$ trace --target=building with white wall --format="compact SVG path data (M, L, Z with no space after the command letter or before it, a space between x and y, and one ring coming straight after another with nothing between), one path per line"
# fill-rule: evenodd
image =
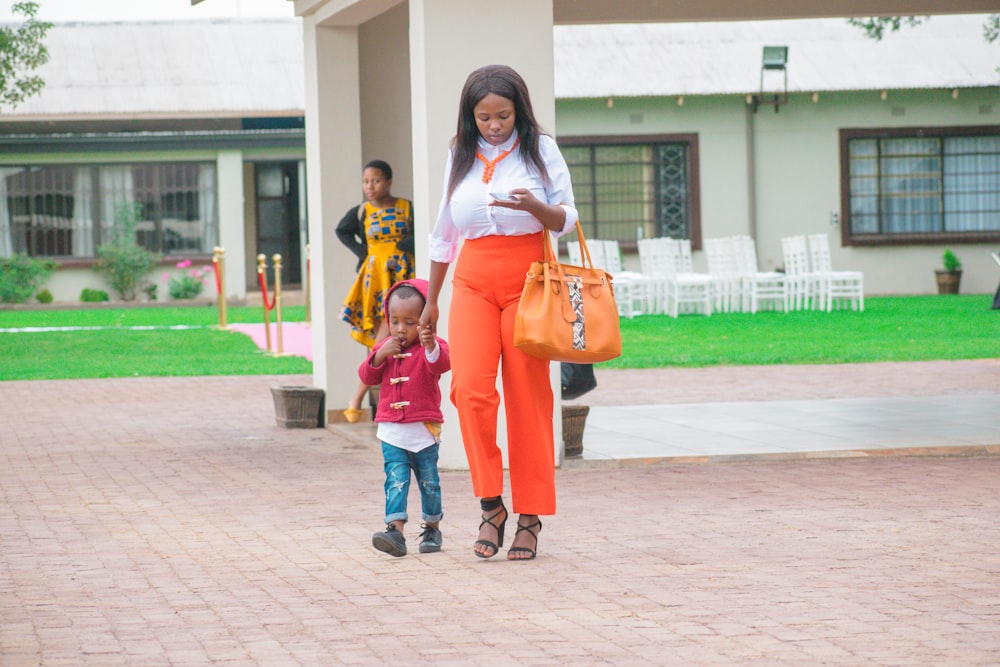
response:
M873 41L842 19L556 26L554 30L555 122L551 125L573 165L586 228L593 237L618 239L629 253L639 235L686 235L698 250L703 238L746 233L757 239L762 267L781 267L780 238L786 234L828 232L836 266L864 271L870 294L930 294L943 247L953 247L965 262L964 290L985 293L996 287L989 253L1000 241L1000 197L995 161L1000 110L998 49L981 38L982 15L937 16L923 25ZM0 116L0 256L18 252L57 258L64 267L49 285L59 301L76 301L82 285L99 287L100 277L87 270L112 221L116 203L129 199L145 204L141 241L170 259L206 259L217 244L227 249L230 298L255 291L255 256L280 252L285 259L284 284L302 284L307 240L302 26L298 19L57 25L49 34L50 63L41 71L48 82L43 94ZM372 129L411 109L409 85L395 62L406 55L371 38L358 57L384 74L377 89L391 91L392 110L361 114L366 140L361 161L382 156L397 166L396 190L409 196L414 182L409 144ZM886 169L903 169L920 158L932 166L901 176L883 192L851 192L850 169L875 164L850 153L877 150ZM786 72L761 72L762 45L788 46ZM380 93L363 85L362 108L381 109ZM784 93L787 74L787 103L754 107L752 99ZM399 24L407 19L400 9L376 20ZM962 196L947 193L971 181L980 189ZM903 152L895 160L883 154L890 145ZM875 177L853 187L879 188ZM347 185L357 200L356 174Z
M164 271L181 259L208 262L216 245L225 248L228 298L243 298L257 287L256 254L282 254L284 284L301 285L305 269L306 222L305 201L304 92L301 21L294 19L228 21L56 24L46 36L50 61L38 71L47 83L41 94L0 115L0 256L20 253L56 259L62 267L47 284L57 301L76 302L83 287L108 288L92 269L98 247L110 239L116 211L123 205L141 205L137 241L164 256Z
M964 262L963 292L993 292L998 275L988 252L1000 246L1000 49L982 39L983 14L935 16L927 24L872 42L843 19L733 20L829 15L837 6L746 4L740 17L711 4L685 9L669 3L518 2L518 30L491 34L487 50L481 29L456 30L481 24L483 3L461 0L433 2L296 0L300 20L280 20L56 25L48 35L52 60L41 72L48 84L41 95L0 116L0 255L22 252L58 259L64 267L49 284L58 301L76 301L81 288L101 280L90 269L117 200L141 201L146 211L140 240L171 258L208 259L214 245L226 247L229 298L255 291L255 255L281 252L287 259L285 285L303 282L305 243L313 250L314 383L327 391L327 406L346 405L361 352L337 318L340 301L354 275L355 258L333 236L335 220L360 198L359 167L372 158L387 159L396 169L394 192L416 204L418 274L426 263L424 242L440 198L446 147L454 129L459 90L469 70L499 59L517 68L529 83L540 122L555 134L572 165L578 205L590 236L619 239L627 251L639 235L686 235L698 249L705 238L748 233L756 239L761 267L781 266L780 237L825 231L831 236L834 268L862 270L869 294L931 294L942 250L952 246ZM761 72L761 49L771 44L789 47L785 70ZM942 11L984 11L985 4L967 0ZM444 463L461 466L459 449L448 449Z

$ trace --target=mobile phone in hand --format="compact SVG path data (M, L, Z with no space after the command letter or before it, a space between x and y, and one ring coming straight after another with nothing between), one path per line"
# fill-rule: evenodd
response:
M508 201L515 202L519 201L518 197L510 193L494 192L490 192L489 195L494 199L498 201Z

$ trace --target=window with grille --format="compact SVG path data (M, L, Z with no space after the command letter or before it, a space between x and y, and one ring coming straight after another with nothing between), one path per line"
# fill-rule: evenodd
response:
M0 233L8 236L7 244L0 241L0 248L7 246L11 251L34 256L51 256L72 255L73 233L73 210L75 205L73 169L66 167L45 167L36 169L24 169L0 168L6 182L6 195L0 213L4 213L6 231L0 225Z
M166 254L208 254L217 243L218 230L216 207L216 168L214 163L147 163L131 165L97 165L0 167L0 256L22 253L38 257L95 258L97 247L114 239L116 215L123 207L129 209L137 204L141 214L135 228L136 242L150 250Z
M634 246L637 239L663 236L691 239L693 247L700 247L700 224L696 182L697 170L697 138L691 134L678 137L644 137L640 140L617 138L560 138L559 143L571 173L576 204L585 234L590 238L616 240L626 246Z
M951 128L941 129L845 130L841 132L842 172L845 217L844 244L909 243L953 241L1000 241L1000 132L995 128Z

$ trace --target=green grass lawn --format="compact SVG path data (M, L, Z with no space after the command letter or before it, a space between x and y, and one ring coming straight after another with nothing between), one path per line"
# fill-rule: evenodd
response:
M710 317L690 315L675 319L665 316L648 316L622 321L623 356L601 365L612 368L694 367L720 365L804 364L987 358L1000 357L1000 311L991 310L991 295L960 295L868 298L865 313L848 311L739 314L717 314ZM94 330L0 333L0 379L58 379L138 376L173 376L311 373L312 363L300 357L272 357L260 351L248 336L217 329L218 311L211 307L105 309L0 311L0 330L33 327L103 327ZM228 322L262 322L262 308L229 308ZM283 310L284 321L303 321L304 307L290 307ZM345 344L352 344L345 325L342 333ZM198 327L181 330L166 329L175 325ZM149 330L128 329L135 326L162 327Z
M99 378L111 377L288 374L307 374L312 372L312 363L301 357L289 356L275 357L262 352L247 335L218 329L218 310L208 307L180 307L176 308L104 308L67 310L0 311L0 329L36 327L102 327L94 330L0 333L0 380ZM262 322L262 308L243 307L227 309L227 321L231 323ZM304 321L304 307L285 307L283 321ZM128 329L136 326L167 327L176 325L199 327L180 330L161 328L142 330Z
M990 309L991 295L959 295L867 298L865 312L837 311L830 313L812 311L717 314L707 317L690 315L676 319L665 316L647 316L622 321L623 356L603 365L615 368L641 368L685 366L846 363L986 358L1000 357L1000 311Z

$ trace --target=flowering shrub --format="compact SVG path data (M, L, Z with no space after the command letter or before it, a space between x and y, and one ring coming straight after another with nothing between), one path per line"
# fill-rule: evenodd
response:
M195 268L190 268L193 263L189 260L181 260L175 266L185 272L174 277L164 273L163 281L167 282L169 295L174 299L193 299L200 295L212 271L211 267Z

